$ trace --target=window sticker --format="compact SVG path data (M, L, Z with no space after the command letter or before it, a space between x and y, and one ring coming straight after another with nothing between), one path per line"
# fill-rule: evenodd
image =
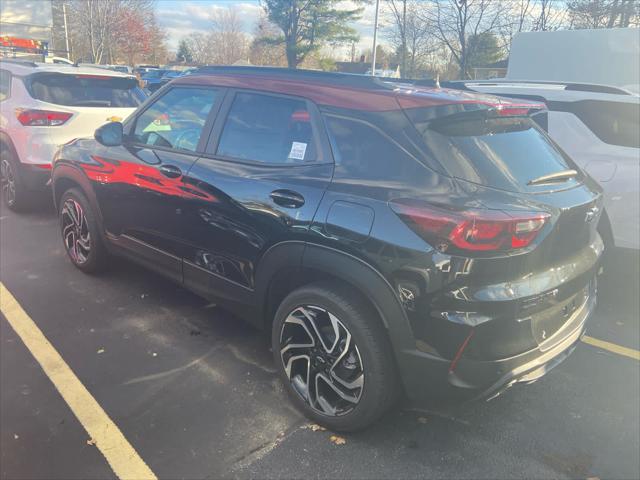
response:
M288 158L296 160L304 160L305 155L307 146L307 143L297 142L293 141L290 152Z

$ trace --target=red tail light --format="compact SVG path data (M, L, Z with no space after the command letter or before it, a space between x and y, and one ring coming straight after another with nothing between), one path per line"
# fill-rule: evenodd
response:
M16 109L16 115L19 122L25 126L60 126L67 122L73 115L72 113L41 110L36 110Z
M506 251L529 246L540 232L550 217L548 213L532 212L506 212L498 210L474 210L456 211L403 199L391 201L391 208L415 231L440 251L473 251L477 252Z

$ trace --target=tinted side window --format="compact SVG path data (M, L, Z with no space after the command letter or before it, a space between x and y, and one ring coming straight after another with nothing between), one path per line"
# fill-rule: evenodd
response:
M629 147L640 148L640 104L585 100L569 104L566 109L576 115L599 139L608 144Z
M276 164L285 163L304 163L316 161L316 150L310 116L305 101L279 97L249 93L238 93L235 97L221 135L218 147L217 154L225 157Z
M11 90L11 73L6 70L0 70L0 101L4 100L10 96Z
M366 122L326 115L326 122L331 138L336 168L340 170L342 175L350 178L369 179L388 182L398 181L403 182L409 179L419 179L428 175L425 167L407 153L381 130Z
M207 89L181 88L173 88L157 100L137 119L133 135L135 142L149 145L189 151L196 151L200 138L208 116L219 94L219 90Z

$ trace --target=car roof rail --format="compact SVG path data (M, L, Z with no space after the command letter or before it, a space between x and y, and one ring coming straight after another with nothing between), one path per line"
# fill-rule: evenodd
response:
M314 81L325 84L363 89L382 90L388 90L393 87L385 82L398 80L389 78L367 75L299 69L292 69L280 67L256 66L206 66L200 67L191 75L204 74L251 75L256 75L274 77L285 79Z
M37 68L38 64L32 61L28 60L23 60L16 58L10 58L0 57L0 61L2 62L32 67Z
M524 85L547 85L564 86L564 90L571 91L578 91L598 93L616 94L621 95L635 95L631 92L621 87L607 85L575 82L551 81L519 80L503 79L492 79L490 80L458 80L446 82L451 85L459 85L451 88L458 88L469 89L467 85L502 86L507 86L511 84Z

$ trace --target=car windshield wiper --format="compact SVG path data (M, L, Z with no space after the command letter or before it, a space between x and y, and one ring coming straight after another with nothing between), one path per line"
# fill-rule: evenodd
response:
M578 175L578 171L571 169L561 171L545 175L539 177L529 181L526 185L536 185L557 182L565 181Z

